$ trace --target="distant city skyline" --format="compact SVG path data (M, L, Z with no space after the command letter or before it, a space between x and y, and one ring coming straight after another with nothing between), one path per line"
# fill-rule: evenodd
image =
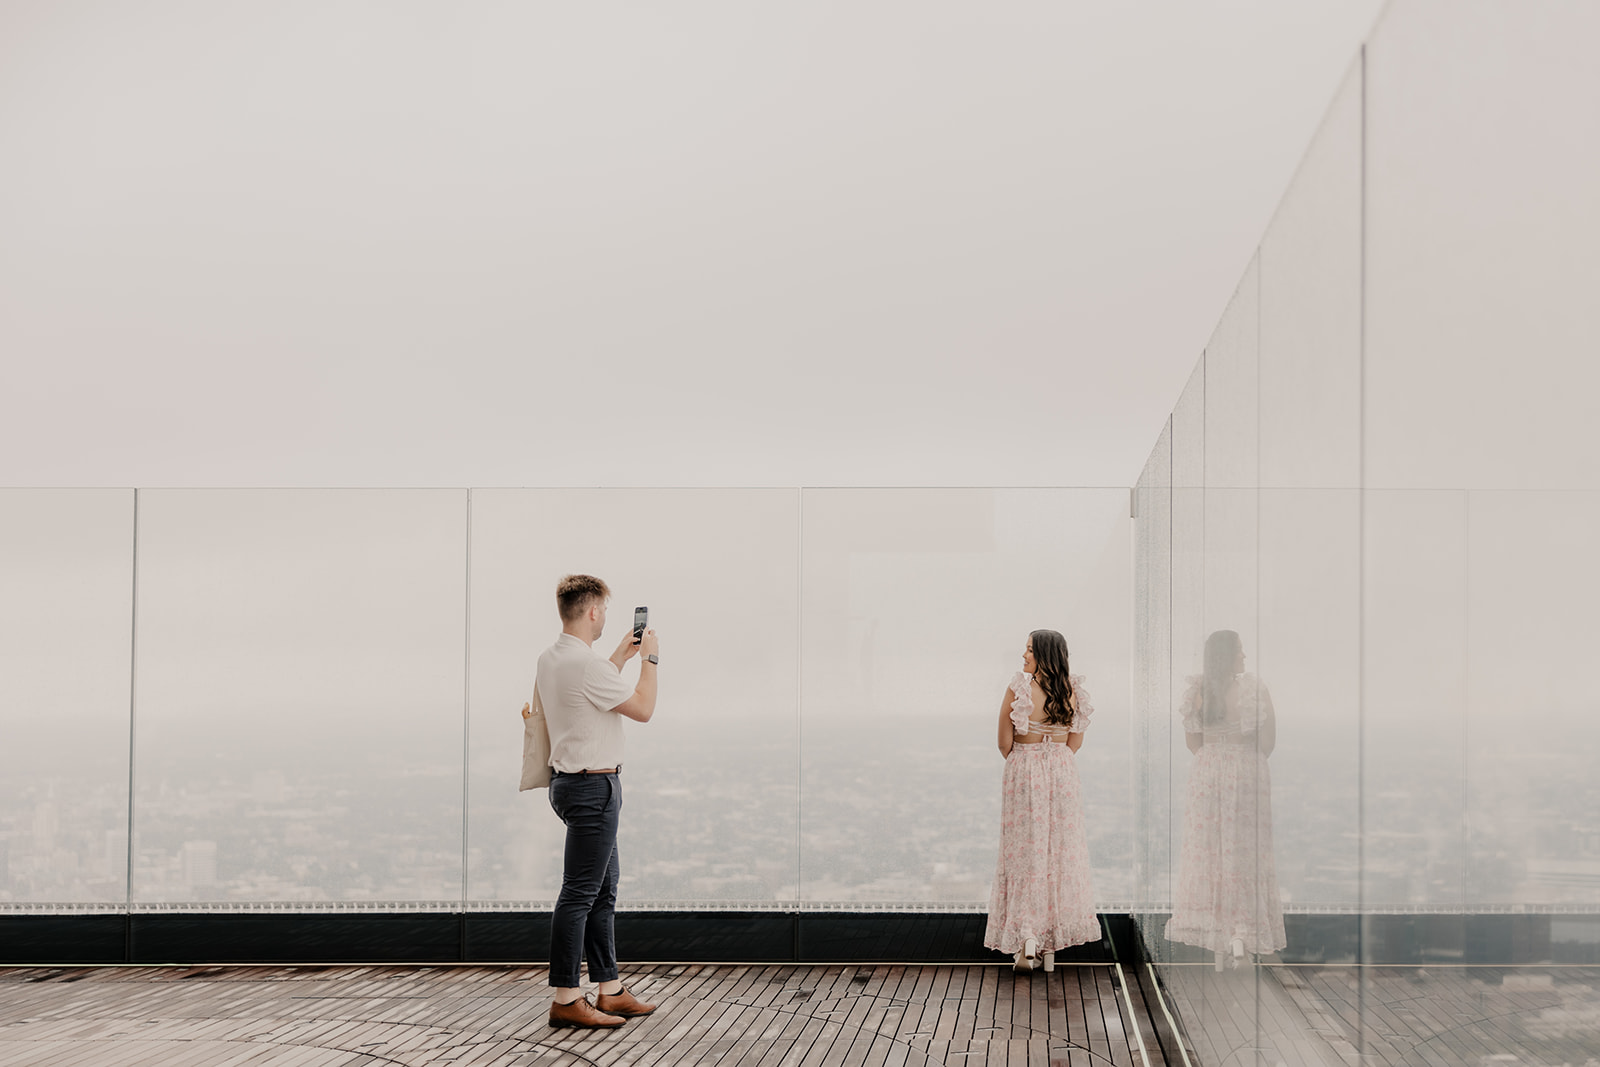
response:
M660 901L984 905L994 860L999 769L982 721L929 720L914 734L903 717L864 735L822 735L807 742L803 768L787 735L758 739L741 749L737 766L703 758L705 738L692 731L635 734L625 785L622 903ZM352 789L357 766L333 757L294 764L293 750L264 744L225 759L177 750L149 769L140 804L133 903L361 902L462 900L461 779L406 760ZM1461 783L1446 767L1396 754L1369 769L1377 790L1367 801L1365 868L1354 866L1355 817L1302 778L1326 747L1294 736L1273 760L1276 855L1286 908L1354 907L1359 875L1368 906L1427 909L1511 903L1588 905L1600 881L1600 789L1584 752L1507 752L1518 773L1475 789L1471 811L1463 812ZM0 903L122 903L127 859L125 782L78 788L62 765L21 770L8 761L0 788ZM553 900L559 881L560 830L538 792L516 795L500 780L504 767L475 769L466 902ZM1119 758L1090 742L1082 757L1097 899L1107 904L1161 905L1163 897L1141 898L1133 864L1133 803Z

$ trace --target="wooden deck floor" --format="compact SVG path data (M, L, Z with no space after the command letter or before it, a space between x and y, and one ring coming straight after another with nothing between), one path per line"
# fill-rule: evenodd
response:
M1125 997L1108 965L1065 966L1053 973L1018 976L996 966L656 966L628 972L630 988L662 1009L611 1033L549 1029L546 972L542 967L132 967L0 969L0 1063L9 1067L220 1067L345 1067L349 1065L600 1065L604 1067L925 1067L938 1064L1028 1067L1165 1064L1136 987Z

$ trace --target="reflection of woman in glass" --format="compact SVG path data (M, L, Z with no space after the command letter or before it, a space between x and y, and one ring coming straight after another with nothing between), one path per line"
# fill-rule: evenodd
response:
M1054 970L1054 951L1102 937L1093 904L1088 849L1076 756L1093 710L1079 677L1068 673L1068 648L1061 633L1040 629L1029 635L1022 666L1007 688L1000 709L998 743L1006 762L1003 778L1002 823L998 862L990 900L984 946L1013 955L1016 971L1032 971L1043 953L1043 969Z
M1275 745L1275 716L1269 691L1254 675L1244 673L1244 653L1238 633L1219 629L1205 641L1204 674L1192 677L1180 707L1188 747L1195 756L1188 783L1174 912L1165 929L1167 939L1213 950L1218 968L1237 965L1247 954L1271 953L1285 947L1286 940L1274 864L1268 759Z

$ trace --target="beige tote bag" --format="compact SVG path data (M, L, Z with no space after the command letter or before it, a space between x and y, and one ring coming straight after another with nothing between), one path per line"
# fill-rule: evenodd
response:
M548 787L552 778L550 764L551 746L546 718L540 701L536 683L532 699L523 709L524 730L521 778L519 791Z

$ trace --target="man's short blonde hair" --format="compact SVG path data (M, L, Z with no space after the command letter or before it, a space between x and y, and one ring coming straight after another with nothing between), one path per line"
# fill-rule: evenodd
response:
M559 581L556 592L558 610L563 623L570 623L581 617L589 608L594 600L606 601L611 595L609 588L603 580L589 575L567 575Z

